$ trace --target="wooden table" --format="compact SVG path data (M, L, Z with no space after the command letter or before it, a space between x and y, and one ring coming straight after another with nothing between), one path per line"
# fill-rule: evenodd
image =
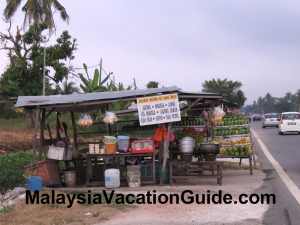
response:
M120 160L118 159L123 158L126 162L126 159L131 158L136 158L140 159L146 157L151 157L152 165L152 181L146 183L156 184L156 180L155 156L155 152L152 153L127 153L107 154L86 154L87 167L86 168L86 185L89 186L93 183L91 182L92 174L92 159L94 158L98 158L103 159L103 163L105 167L106 163L105 165L105 159L109 158L114 160L118 168L119 167L120 169Z
M178 152L175 153L175 155L173 151L172 158L172 160L170 160L170 168L169 166L170 172L170 185L171 183L172 185L174 176L173 171L173 167L175 163L186 163L190 165L195 165L202 169L203 170L208 170L212 172L212 176L216 177L217 179L217 183L218 185L222 185L223 173L223 163L225 162L219 161L215 161L217 160L211 161L200 160L193 162L189 162L182 160L178 160L176 159L179 154L180 156L180 158L184 158L184 156L191 156L194 154L185 154ZM216 175L215 173L216 170Z
M248 159L249 161L249 167L250 175L253 175L253 167L254 155L250 154L252 155L238 156L230 156L218 155L217 158L222 159L230 158L232 159L236 158L240 160L239 163L239 164L241 168L242 159Z

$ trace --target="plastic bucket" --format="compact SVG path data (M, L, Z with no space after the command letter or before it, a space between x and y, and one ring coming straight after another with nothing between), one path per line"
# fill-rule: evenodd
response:
M129 187L140 187L141 185L141 167L138 165L130 165L132 166L127 166L127 182Z
M27 178L26 185L27 190L30 190L32 192L37 191L41 191L43 188L43 182L41 177L37 176L31 176Z
M113 169L106 169L104 173L105 179L105 187L108 188L116 188L120 187L120 171L119 169L115 169L111 168Z
M105 153L108 154L115 154L117 150L117 144L105 144Z
M117 137L118 151L121 152L127 152L129 147L129 136L119 136Z

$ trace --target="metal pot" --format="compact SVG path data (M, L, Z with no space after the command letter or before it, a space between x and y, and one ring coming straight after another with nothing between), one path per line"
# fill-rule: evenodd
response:
M193 153L195 145L195 140L191 137L185 137L180 140L180 146L179 144L180 150L183 153Z
M219 154L220 150L220 146L217 144L200 144L199 151L199 153L204 154Z

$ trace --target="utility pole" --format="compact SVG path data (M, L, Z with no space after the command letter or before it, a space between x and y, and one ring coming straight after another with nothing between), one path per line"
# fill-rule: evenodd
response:
M42 93L44 97L46 95L45 91L46 93L46 68L45 70L46 64L46 47L44 47L43 63L43 89Z
M102 63L103 61L101 56L99 65L100 69L100 76L102 72Z

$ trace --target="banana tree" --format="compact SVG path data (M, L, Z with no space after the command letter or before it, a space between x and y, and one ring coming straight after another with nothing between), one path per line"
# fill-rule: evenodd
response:
M92 78L90 75L88 71L88 68L86 64L83 64L83 66L85 74L80 73L79 75L81 82L80 87L82 90L82 91L86 93L91 92L103 91L107 91L107 86L105 85L109 79L111 75L111 73L109 73L103 80L102 78L102 74L101 67L99 71L99 69L95 69Z

